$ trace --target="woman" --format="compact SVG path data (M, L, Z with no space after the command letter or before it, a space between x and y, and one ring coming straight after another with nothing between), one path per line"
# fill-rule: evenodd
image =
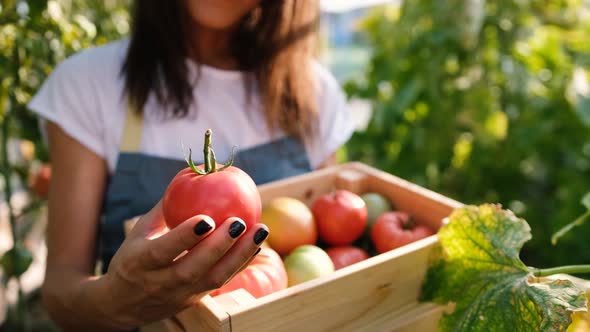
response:
M235 163L259 184L302 173L334 163L334 153L350 136L353 130L343 94L332 76L313 60L318 3L310 0L221 0L139 1L135 5L133 29L130 38L80 52L58 66L32 101L29 107L45 119L53 171L50 191L47 270L43 290L45 304L53 319L66 329L90 331L131 329L175 314L225 282L250 260L269 231L262 223L248 230L238 218L232 218L214 230L214 220L204 215L195 216L169 232L165 229L159 200L174 174L187 165L182 160L181 142L192 147L201 146L205 129L212 128L217 158L229 157L232 146L239 146ZM129 236L124 237L123 221L138 215L143 215ZM94 274L97 258L103 264L102 273ZM189 249L190 253L175 261L176 256Z

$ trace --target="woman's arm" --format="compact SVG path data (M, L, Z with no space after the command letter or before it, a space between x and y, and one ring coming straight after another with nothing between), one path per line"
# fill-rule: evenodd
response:
M140 218L113 258L107 273L102 276L93 276L96 238L102 200L107 174L107 167L104 161L65 133L57 125L49 124L48 129L52 168L49 203L48 250L46 278L42 290L44 303L50 315L64 330L85 331L127 330L171 316L191 305L209 291L220 287L246 263L250 260L268 234L268 228L260 223L246 230L246 224L238 218L228 218L216 229L216 222L206 215L195 215L167 233L161 205L157 204L153 209ZM186 255L178 258L180 254L187 251Z
M52 174L49 197L49 218L47 234L47 242L48 250L46 276L42 289L44 303L52 318L65 328L77 329L73 322L75 321L85 326L93 325L103 329L107 327L98 322L101 318L100 308L95 308L90 302L86 302L84 298L97 298L86 294L98 286L97 278L93 277L94 269L96 241L100 212L107 174L107 167L104 160L67 135L56 125L51 122L47 125L52 168Z

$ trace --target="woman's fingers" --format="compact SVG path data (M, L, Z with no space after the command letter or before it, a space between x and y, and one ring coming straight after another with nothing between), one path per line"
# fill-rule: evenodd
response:
M143 259L144 266L149 269L155 269L165 267L171 265L174 259L187 250L191 249L215 229L215 222L209 216L203 215L197 215L187 220L165 234L148 242Z
M210 275L214 275L218 279L223 280L222 284L216 287L220 287L232 278L237 273L247 266L257 252L261 243L268 237L269 231L267 226L263 224L256 224L253 228L248 231L228 252L225 256L218 261L209 271Z
M246 224L240 218L232 217L223 222L215 231L209 235L185 255L177 260L174 265L163 271L164 273L162 277L170 282L190 285L198 282L203 286L203 290L211 288L215 288L226 280L220 280L218 275L212 275L209 271L232 247L237 240L246 232ZM238 269L242 264L227 268Z
M268 227L263 224L257 224L247 231L246 224L239 218L233 217L226 220L214 231L199 222L210 222L214 227L214 222L209 217L201 215L184 222L168 233L149 242L149 253L145 262L153 271L149 272L151 282L159 285L165 289L184 289L184 292L196 294L215 289L220 287L246 266L252 260L263 241L268 237L269 233ZM180 254L188 249L187 254L171 262ZM195 234L198 228L204 234L199 235ZM162 269L153 269L158 266Z

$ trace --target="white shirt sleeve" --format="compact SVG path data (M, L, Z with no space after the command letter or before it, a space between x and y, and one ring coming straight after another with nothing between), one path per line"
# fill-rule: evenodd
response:
M83 51L60 63L45 81L40 89L28 105L31 110L40 116L42 133L45 137L45 125L48 120L60 126L64 132L101 157L105 158L103 118L100 113L99 87L95 74L99 69L87 52Z
M319 120L317 136L307 145L307 151L312 169L316 169L320 165L350 139L355 129L350 110L344 93L335 77L325 68L321 65L316 63L314 68L320 84L320 91L318 91L318 101Z

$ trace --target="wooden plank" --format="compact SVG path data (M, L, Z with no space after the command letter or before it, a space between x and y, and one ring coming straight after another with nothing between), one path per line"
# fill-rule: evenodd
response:
M194 306L188 308L175 316L187 332L214 331L227 332L231 331L229 316L223 306L216 301L211 296L206 295Z
M256 301L256 298L244 289L241 288L236 290L229 293L225 293L214 297L213 298L218 304L222 306L224 311L230 310L235 307L243 307L251 305L252 303Z
M394 312L409 303L414 303L419 295L430 254L436 243L436 237L425 239L337 271L328 276L295 286L260 299L249 307L227 310L231 318L232 331L298 331L311 328L315 331L341 331L358 330L365 326L370 326L378 330L387 329L395 319Z
M396 324L390 327L389 331L402 332L435 332L438 328L438 323L443 314L447 309L447 307L437 305L429 303L421 303L423 304L418 304L410 310L401 315L396 321Z
M424 224L436 230L441 226L441 220L449 215L453 209L463 206L463 204L457 201L402 179L393 175L367 166L359 163L354 163L346 166L357 170L362 171L369 175L367 185L363 188L367 191L372 191L381 193L388 197L394 204L398 210L409 212L416 222Z
M320 195L335 189L334 179L336 172L342 166L334 166L329 168L324 169L303 175L296 176L270 183L259 186L263 206L270 200L277 197L284 196L295 198L300 200L309 206Z

